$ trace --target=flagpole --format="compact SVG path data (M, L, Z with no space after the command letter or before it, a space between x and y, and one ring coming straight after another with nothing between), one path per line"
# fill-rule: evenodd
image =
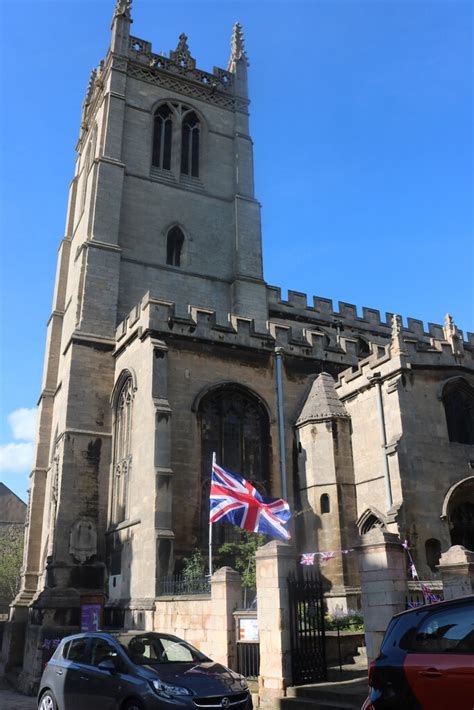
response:
M212 578L212 523L209 517L209 577ZM216 465L216 454L217 453L213 452L212 461L212 466ZM211 470L211 486L212 484L212 468Z

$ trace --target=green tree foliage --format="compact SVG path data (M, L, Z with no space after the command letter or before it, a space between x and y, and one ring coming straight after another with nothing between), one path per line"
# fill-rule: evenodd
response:
M222 563L232 567L241 574L244 589L256 589L256 566L255 553L259 547L265 544L268 540L267 535L249 532L237 527L234 529L241 538L239 542L225 543L219 548L219 554L222 555Z
M22 563L23 553L24 530L22 526L12 525L0 527L0 605L8 605L16 595L19 589L20 575L20 571Z
M182 574L186 581L191 581L195 579L206 577L206 564L200 550L195 550L191 556L182 560L183 567Z

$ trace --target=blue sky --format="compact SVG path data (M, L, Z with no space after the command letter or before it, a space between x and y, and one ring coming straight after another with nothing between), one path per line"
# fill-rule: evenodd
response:
M274 285L357 304L437 323L450 311L463 330L473 330L473 189L472 78L473 4L462 0L396 0L228 1L134 0L132 34L151 41L155 52L174 49L183 30L200 69L227 65L231 27L237 19L243 24L250 63L251 131L255 145L256 194L262 203L265 278ZM74 150L89 72L107 52L114 0L35 2L0 0L1 55L0 252L1 339L0 344L0 478L24 499L26 494L35 406L40 392L46 322L50 314L58 243L63 235L68 186L74 171Z

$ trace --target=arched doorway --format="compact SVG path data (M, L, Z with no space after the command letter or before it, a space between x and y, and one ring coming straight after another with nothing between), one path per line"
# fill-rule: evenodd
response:
M228 384L213 390L203 397L199 405L198 413L201 441L201 491L199 533L200 548L204 549L208 542L209 502L210 478L213 452L216 452L217 462L225 468L241 475L254 485L262 495L269 495L271 491L269 476L269 421L267 411L259 399L244 387L235 384ZM213 530L213 538L216 548L222 543L234 540L232 527L225 523L218 523Z
M448 523L452 545L461 545L469 550L474 551L474 477L469 477L452 488L447 496L446 517Z

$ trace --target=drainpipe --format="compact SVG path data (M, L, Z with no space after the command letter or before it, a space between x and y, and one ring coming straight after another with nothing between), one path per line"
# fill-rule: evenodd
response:
M277 398L279 433L279 451L280 459L281 481L282 499L287 500L286 460L285 451L284 423L283 412L282 385L282 362L283 348L275 347L276 369Z
M382 442L384 475L386 495L387 510L391 509L393 502L387 448L387 439L383 405L382 388L382 379L380 373L375 373L367 378L374 384L376 389L377 411L380 428L380 433Z

